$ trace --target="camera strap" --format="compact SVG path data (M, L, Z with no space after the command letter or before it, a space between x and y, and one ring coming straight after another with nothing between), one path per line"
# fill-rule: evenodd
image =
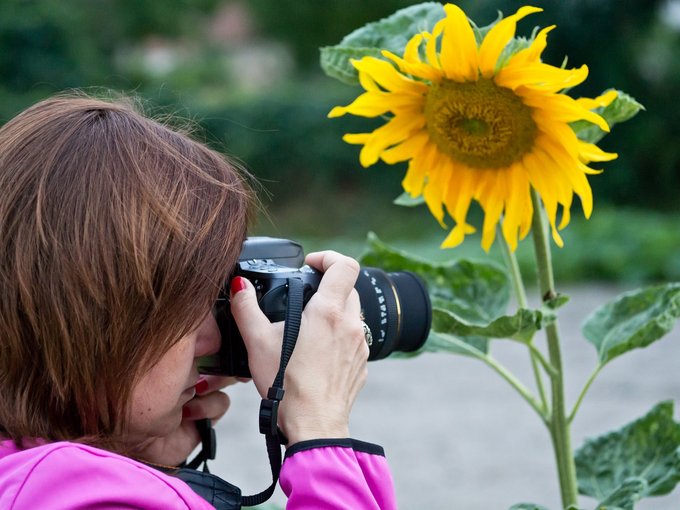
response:
M286 444L288 440L277 425L279 405L284 395L284 382L285 370L295 347L300 327L303 307L303 282L297 278L288 278L287 304L282 349L278 372L271 386L268 391L267 398L261 401L259 416L259 424L260 432L265 435L266 444L272 476L272 483L269 488L256 495L243 497L243 506L256 506L268 500L275 490L279 477L282 461L281 445Z
M303 295L304 285L301 279L290 277L287 281L288 292L283 341L279 369L266 398L262 399L259 412L259 430L264 435L272 476L272 484L262 492L251 496L240 496L240 490L224 482L229 490L221 486L218 492L205 489L215 487L214 476L209 473L207 461L215 458L216 444L216 437L209 420L201 420L196 422L202 441L202 449L198 455L177 472L195 491L219 509L239 508L237 501L240 497L240 505L246 507L256 506L270 499L278 482L282 461L281 445L289 442L278 426L278 409L285 392L283 388L285 371L296 344L300 328L303 306ZM221 503L223 499L224 506L216 505L215 492ZM203 474L195 471L203 463ZM185 471L189 474L183 477Z

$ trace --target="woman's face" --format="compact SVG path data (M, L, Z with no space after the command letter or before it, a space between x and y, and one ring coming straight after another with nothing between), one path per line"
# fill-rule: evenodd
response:
M176 429L181 423L183 406L195 396L194 386L198 380L197 358L216 353L219 348L221 339L219 329L212 313L209 313L197 328L175 343L165 355L143 375L138 384L133 388L131 396L132 401L130 419L128 423L128 434L134 438L162 437Z

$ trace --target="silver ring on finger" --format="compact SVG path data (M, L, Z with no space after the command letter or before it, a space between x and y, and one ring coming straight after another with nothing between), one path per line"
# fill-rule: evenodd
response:
M372 346L373 340L372 333L370 328L366 323L366 322L362 320L362 324L364 333L365 340L368 346Z

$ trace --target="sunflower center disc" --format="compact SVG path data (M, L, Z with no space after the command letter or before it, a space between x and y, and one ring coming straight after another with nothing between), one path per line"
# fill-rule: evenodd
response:
M426 99L425 112L428 133L440 150L456 160L473 168L504 168L518 160L533 147L537 129L529 108L510 89L499 87L491 80L481 78L476 82L457 82L445 79L431 86Z

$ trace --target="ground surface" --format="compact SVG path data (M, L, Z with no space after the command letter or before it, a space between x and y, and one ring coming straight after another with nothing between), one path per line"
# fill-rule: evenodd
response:
M400 508L408 510L507 510L512 504L528 501L544 505L552 510L559 509L559 495L549 439L545 429L531 409L495 373L479 362L470 359L441 354L424 356L410 360L383 360L370 365L369 381L355 407L352 419L352 436L384 445L393 472ZM573 443L578 447L586 437L599 435L640 417L661 400L672 399L680 406L680 324L671 334L647 349L632 352L614 361L606 367L591 389L574 424ZM230 391L233 408L218 426L218 459L212 464L213 472L242 487L245 493L259 492L271 482L263 438L257 432L257 397L252 384L242 384ZM580 337L579 327L582 319L592 310L618 293L619 289L589 285L565 290L572 297L560 317L564 359L567 370L567 398L572 403L596 362L594 349ZM533 380L524 350L508 342L497 342L492 353L528 384ZM635 510L680 510L680 491L679 487L671 496L644 500ZM283 506L283 496L278 490L274 500ZM584 499L583 507L593 508L594 502Z

